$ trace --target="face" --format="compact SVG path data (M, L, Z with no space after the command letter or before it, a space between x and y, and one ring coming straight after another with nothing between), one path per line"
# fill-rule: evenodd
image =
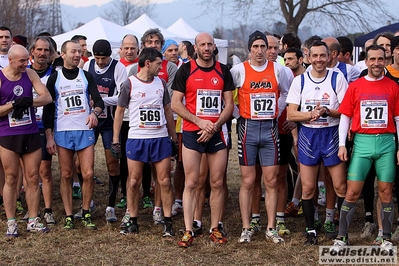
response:
M82 52L79 44L71 42L68 42L66 46L66 52L64 53L62 52L61 54L64 61L64 66L67 68L74 68L78 66L80 62Z
M10 32L7 30L0 30L0 52L4 54L6 54L10 48L12 43L12 40Z
M152 35L147 38L145 43L144 44L144 48L154 48L158 50L159 51L161 51L162 47L161 46L161 42L158 36L156 35Z
M181 56L183 54L186 48L185 44L182 42L180 42L178 48L178 52Z
M31 50L31 53L34 59L34 64L37 64L41 66L46 66L49 59L50 55L49 43L45 41L39 39L35 44L35 48Z
M266 58L267 60L275 62L277 60L277 56L279 52L279 46L276 38L272 36L268 36L267 35L268 45L266 53Z
M253 42L251 47L250 52L251 64L256 65L262 65L265 63L266 57L266 52L267 48L266 44L264 40L263 40L260 39Z
M80 41L79 39L79 44L81 48L82 52L83 55L87 50L87 45L86 40L82 39Z
M162 68L162 59L158 57L157 57L155 61L151 62L148 60L146 61L146 65L148 68L148 74L151 76L157 76L159 72Z
M206 62L212 61L213 59L213 53L215 49L214 41L212 37L208 34L199 34L196 39L195 49L200 59Z
M394 63L399 64L399 46L396 46L393 51L392 55L394 59Z
M17 73L21 73L25 72L29 61L29 55L25 48L19 47L12 53L12 56L10 53L9 60L9 64L12 69L14 69Z
M110 56L94 56L95 61L98 67L101 69L105 68L109 63L110 61Z
M392 57L391 56L391 49L390 51L391 45L391 41L387 38L383 37L379 37L377 40L376 44L381 46L386 49L385 53L385 57L388 58Z
M302 58L298 59L296 55L296 53L290 52L284 54L284 58L285 66L290 68L290 69L294 71L298 70L298 69L302 64Z
M320 45L322 46L315 46L311 47L309 52L310 62L313 68L316 72L320 73L326 70L326 68L329 57L326 46Z
M120 56L130 62L132 62L137 58L138 54L138 45L136 39L132 36L127 36L123 41L122 45L120 49Z
M349 53L346 53L345 55L341 52L340 52L337 58L338 61L341 62L346 62L346 61L348 58L349 55L350 57Z
M369 49L367 58L365 59L365 63L368 68L368 75L371 77L377 78L381 77L384 73L385 61L384 53L383 51L379 49L380 50L370 50Z
M164 53L165 59L171 62L176 63L178 60L178 46L177 46L174 44L172 44L166 49Z

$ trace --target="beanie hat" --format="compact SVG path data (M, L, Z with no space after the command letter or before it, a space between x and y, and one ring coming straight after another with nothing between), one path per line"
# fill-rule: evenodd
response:
M96 56L111 56L112 52L110 43L107 40L101 39L95 42L92 49L93 51L93 55Z
M265 34L257 30L256 31L252 33L249 37L248 44L248 49L250 52L253 42L260 39L265 41L267 47L268 45L267 39L265 35Z
M27 37L19 35L17 35L13 37L13 41L16 43L25 47L27 47Z
M175 45L178 47L178 46L177 42L171 39L167 39L164 44L162 48L162 49L161 53L163 54L170 46L174 44Z
M395 37L391 39L391 46L390 50L391 48L391 52L392 54L394 50L399 44L399 36L395 36Z

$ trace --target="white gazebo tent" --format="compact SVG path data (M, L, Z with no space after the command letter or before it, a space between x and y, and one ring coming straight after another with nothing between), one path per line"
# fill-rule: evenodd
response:
M92 47L96 40L101 39L105 39L109 41L114 52L120 48L121 42L123 38L126 34L130 34L139 35L139 33L116 24L106 20L100 17L98 17L78 28L68 32L52 37L57 44L59 50L60 50L62 43L66 41L71 39L75 35L83 35L87 37L87 49L91 52Z
M192 42L194 45L194 40L196 36L199 32L192 28L183 18L179 18L178 20L169 27L168 26L167 30L175 34L178 34L187 40ZM227 62L227 58L228 42L227 40L219 39L215 39L215 43L219 51L219 61L226 64Z

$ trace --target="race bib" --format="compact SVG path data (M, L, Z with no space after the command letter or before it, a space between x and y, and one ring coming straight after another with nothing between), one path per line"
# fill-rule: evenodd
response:
M388 121L388 104L386 100L360 100L360 104L361 128L386 128Z
M24 112L23 116L21 119L17 119L12 117L14 111L9 113L8 114L9 126L12 127L16 127L25 125L32 124L31 113L31 108L27 108Z
M250 96L251 118L252 119L272 119L276 117L276 94L271 92L267 93L251 93Z
M221 112L221 93L223 93L219 90L209 90L199 89L198 91L197 89L196 108L196 116L201 117L219 117Z
M70 115L82 113L86 112L85 110L86 102L86 98L84 94L83 89L78 89L74 90L71 90L63 92L61 92L61 105L60 107L64 114L65 115Z
M139 128L146 129L156 129L161 128L161 105L149 104L147 105L140 105L139 108L139 120L140 120L139 124Z

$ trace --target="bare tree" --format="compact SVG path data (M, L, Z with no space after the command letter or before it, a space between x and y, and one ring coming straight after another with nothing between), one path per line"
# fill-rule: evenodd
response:
M132 22L143 14L145 13L149 16L153 10L153 6L149 0L115 0L113 3L113 8L109 9L110 10L105 11L103 17L120 25L124 26Z
M371 31L370 27L376 23L385 22L392 17L386 9L386 5L383 0L281 0L277 1L273 0L201 0L200 5L205 6L205 10L210 10L213 5L224 5L223 10L228 13L223 15L234 15L234 17L241 17L246 20L252 18L258 21L271 19L277 21L284 19L287 26L286 31L291 32L298 33L298 28L304 20L313 26L325 29L332 29L348 32L347 28L363 31Z

